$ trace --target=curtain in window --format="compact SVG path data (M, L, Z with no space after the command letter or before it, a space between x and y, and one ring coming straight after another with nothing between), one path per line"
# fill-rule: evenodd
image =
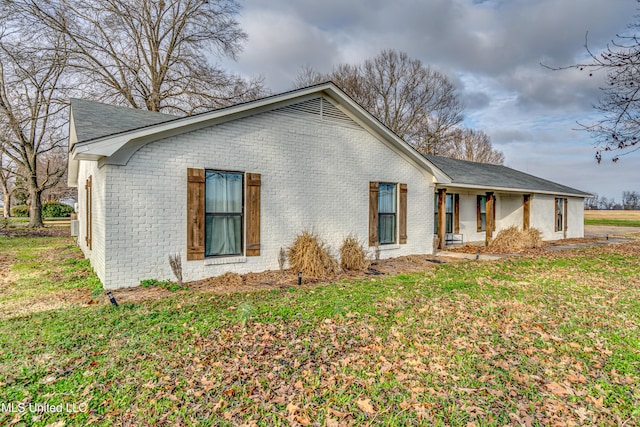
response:
M556 204L556 222L555 231L563 231L564 226L563 215L564 214L563 209L564 199L560 198L555 198Z
M453 194L446 194L445 202L446 224L446 233L453 233Z
M205 204L206 216L206 243L206 256L217 255L234 255L242 253L242 174L236 173L227 173L206 171L206 200Z
M395 243L395 234L396 226L395 222L396 204L395 192L396 188L395 184L379 184L378 214L379 218L379 243L384 244Z

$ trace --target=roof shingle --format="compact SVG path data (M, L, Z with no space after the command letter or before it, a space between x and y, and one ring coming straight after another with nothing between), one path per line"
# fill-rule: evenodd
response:
M110 105L94 101L79 99L71 99L71 105L77 139L77 142L82 142L131 130L179 119L181 117L161 113L144 110L139 110L126 107Z
M523 190L540 193L562 193L585 197L591 196L590 194L582 191L515 170L505 166L467 161L432 155L423 156L451 178L452 184L484 186L488 189L495 188L503 188Z

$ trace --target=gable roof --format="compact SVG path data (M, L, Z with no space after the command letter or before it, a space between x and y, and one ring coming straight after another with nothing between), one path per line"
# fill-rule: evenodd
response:
M394 148L403 156L413 161L432 175L438 184L469 188L590 197L590 194L503 166L485 164L429 155L422 155L362 107L332 82L327 82L191 116L183 117L105 104L93 101L77 99L71 100L68 182L68 186L77 186L78 165L80 160L100 161L108 164L125 165L133 154L145 144L163 138L300 103L320 97L329 100L371 133Z
M400 155L414 163L437 180L447 180L446 175L403 140L358 104L332 82L328 82L200 114L184 117L175 117L162 114L130 109L92 102L72 105L70 123L70 147L68 173L68 185L77 187L78 161L83 160L99 161L103 164L126 165L131 156L144 145L159 139L184 133L299 103L315 98L321 97L339 108L353 120L379 139L395 149ZM96 130L87 129L92 126L80 122L85 120L95 123ZM100 122L107 119L114 127ZM90 107L88 112L82 111L83 105ZM106 118L111 114L115 114L114 118Z
M144 110L139 110L126 107L111 105L89 100L79 99L70 99L71 107L74 120L77 142L82 142L131 130L179 119L181 117L161 113Z
M450 185L460 187L518 191L549 194L578 196L579 197L590 197L591 194L528 174L505 166L467 161L432 155L424 155L429 161L435 165L450 178Z

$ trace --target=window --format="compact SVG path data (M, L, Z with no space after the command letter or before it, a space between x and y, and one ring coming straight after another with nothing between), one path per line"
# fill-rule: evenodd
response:
M565 215L566 215L565 208L566 199L562 198L555 198L555 231L563 231L564 227Z
M369 184L369 246L375 246L389 244L407 244L407 238L408 218L407 214L408 192L407 184L403 183L394 184L392 183L383 183L371 181Z
M205 186L205 256L226 256L242 254L243 234L243 173L206 170Z
M445 213L446 233L453 233L453 194L446 194L445 203Z
M378 204L378 232L379 244L391 244L396 242L396 185L388 183L379 183Z
M486 207L487 199L486 195L477 195L477 232L486 231Z
M457 198L455 194L447 193L445 196L445 233L454 233L454 207L456 201L457 203ZM438 235L438 227L439 223L438 216L438 196L436 193L435 198L435 218L434 233Z

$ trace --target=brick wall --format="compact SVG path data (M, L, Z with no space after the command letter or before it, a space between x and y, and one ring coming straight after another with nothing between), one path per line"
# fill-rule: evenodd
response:
M80 221L80 227L77 239L78 245L85 255L90 261L91 265L102 282L105 283L105 182L106 170L104 167L98 169L98 163L94 161L81 161L79 165L78 176L78 218ZM90 250L86 242L87 225L85 220L86 210L85 184L90 175L92 179L92 246Z
M147 144L134 154L126 166L106 165L105 195L104 274L101 278L106 288L134 287L143 279L174 279L167 260L169 253L182 254L185 281L223 274L228 271L244 273L278 268L277 258L280 248L291 244L296 234L305 229L313 230L328 242L336 253L343 238L351 233L368 243L368 194L370 181L408 183L408 244L385 247L381 254L383 258L418 253L431 253L433 229L433 186L431 176L408 159L401 156L386 144L353 122L288 111L273 111L206 128ZM262 175L261 198L261 255L257 257L218 258L201 261L186 261L186 168L203 168L258 173Z

